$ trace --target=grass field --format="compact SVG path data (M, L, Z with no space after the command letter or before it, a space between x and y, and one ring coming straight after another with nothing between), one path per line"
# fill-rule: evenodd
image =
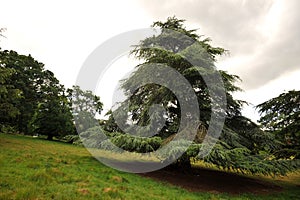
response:
M276 178L271 180L284 188L282 192L274 194L262 195L245 194L232 196L228 194L196 193L189 192L183 189L136 175L117 171L103 165L93 158L85 148L62 143L49 141L28 137L12 135L0 134L0 199L104 199L294 199L299 199L300 195L300 187L295 185L300 183L300 178L299 174L293 174L286 178ZM269 178L263 177L263 179L269 180Z

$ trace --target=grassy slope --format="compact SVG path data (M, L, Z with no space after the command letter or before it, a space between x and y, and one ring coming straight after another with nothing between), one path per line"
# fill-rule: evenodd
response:
M284 192L277 194L254 196L256 195L250 195L232 196L224 194L196 193L191 193L184 190L167 184L159 183L149 179L143 178L137 175L117 171L103 165L93 158L84 148L61 143L35 139L28 137L0 134L0 199L295 199L300 195L299 188L293 185L295 181L300 181L297 175L293 183L287 183L284 179L280 182L285 188Z

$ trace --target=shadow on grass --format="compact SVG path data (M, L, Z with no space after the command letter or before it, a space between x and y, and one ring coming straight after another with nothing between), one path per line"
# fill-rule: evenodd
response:
M141 176L151 178L160 181L166 182L183 188L189 191L198 192L203 192L203 191L215 193L241 194L243 193L260 194L268 194L272 193L281 192L283 188L270 182L248 177L242 175L209 169L196 167L192 169L191 173L188 174L181 171L168 168L148 173L141 174Z

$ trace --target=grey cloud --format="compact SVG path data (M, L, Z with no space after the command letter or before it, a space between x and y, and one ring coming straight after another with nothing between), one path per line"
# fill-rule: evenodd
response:
M231 51L231 57L240 56L253 56L253 59L239 68L235 68L234 72L241 76L243 80L243 89L253 89L263 85L285 73L299 69L300 58L299 54L300 50L299 38L300 32L299 26L300 22L300 12L296 9L300 8L300 1L294 0L284 1L286 7L280 19L280 25L277 37L271 41L257 29L257 24L261 24L274 3L274 0L247 0L241 1L237 0L219 1L203 0L199 1L195 0L188 0L184 1L176 0L154 0L150 1L142 0L140 3L144 10L153 16L154 20L164 20L166 17L175 15L180 18L186 19L189 22L199 24L200 34L204 34L212 38L214 43Z
M201 33L210 37L219 44L226 48L230 48L231 53L239 52L239 53L252 51L247 47L250 43L263 41L263 39L254 28L255 26L271 7L273 1L255 1L251 0L247 1L232 0L226 1L219 1L203 0L199 1L193 0L182 1L178 0L162 0L146 1L144 0L143 3L145 10L151 13L156 18L164 20L166 17L175 15L179 17L187 20L187 22L193 22L199 24Z
M262 48L257 56L255 56L253 60L243 69L239 70L239 72L245 84L244 85L246 89L253 89L265 84L272 80L273 80L286 73L289 73L300 69L300 26L299 28L300 20L300 15L297 10L300 6L300 1L288 1L289 3L284 10L282 18L280 20L280 28L274 39L264 46Z

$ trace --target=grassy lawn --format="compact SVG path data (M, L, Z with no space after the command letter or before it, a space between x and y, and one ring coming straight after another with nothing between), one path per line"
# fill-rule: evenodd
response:
M292 174L287 177L279 177L272 179L265 177L260 177L274 182L285 188L282 192L274 194L262 195L256 195L246 194L233 196L226 194L198 193L193 193L177 187L162 183L134 174L120 172L105 166L93 158L85 148L57 142L52 142L29 137L0 134L0 199L104 199L297 199L300 195L300 187L295 185L300 183L300 174Z

